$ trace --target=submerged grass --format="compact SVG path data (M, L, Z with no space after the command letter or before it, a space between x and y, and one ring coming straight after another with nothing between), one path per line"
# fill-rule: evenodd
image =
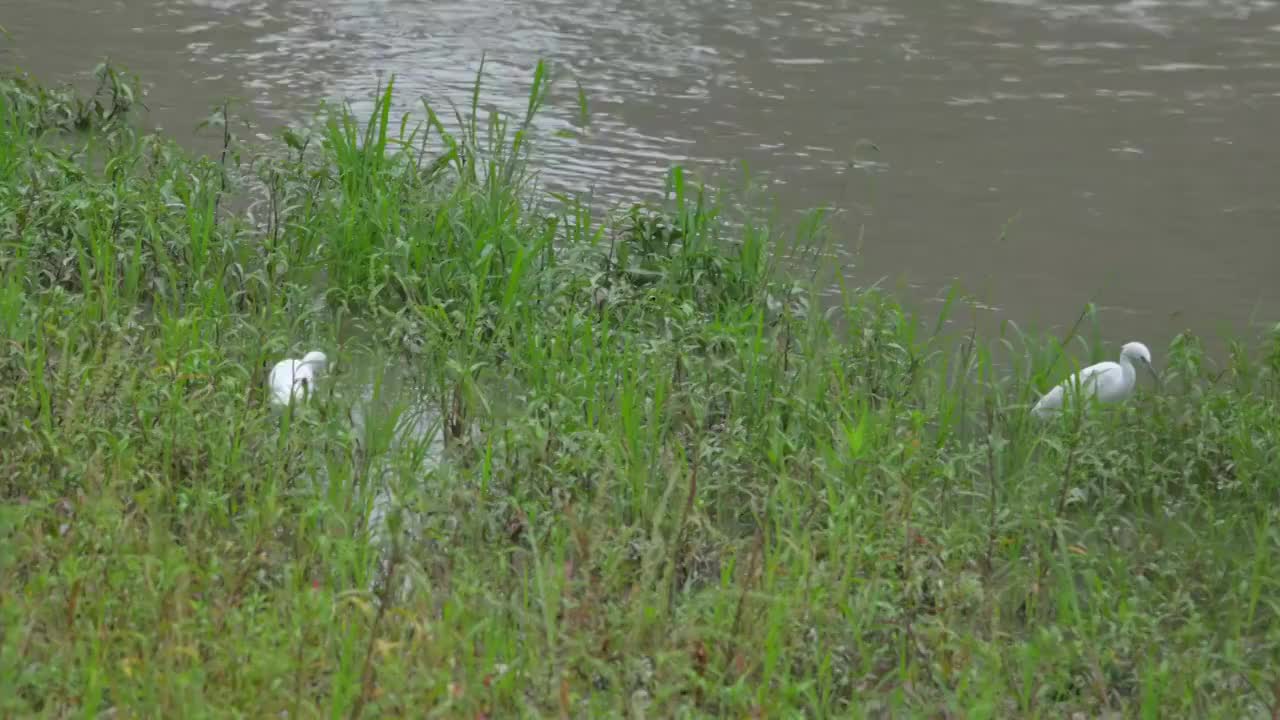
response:
M541 199L527 166L530 120L546 97L547 76L539 67L526 119L480 118L478 98L448 126L427 106L421 127L395 120L389 83L368 119L339 108L249 162L189 157L164 138L136 136L126 121L136 96L125 77L107 70L96 102L13 77L0 86L0 715L165 716L780 716L1265 717L1280 711L1280 513L1280 339L1212 367L1191 335L1159 353L1165 382L1118 409L1072 413L1049 425L1028 422L1027 404L1098 346L1019 335L985 339L926 330L882 292L847 289L833 307L775 265L785 248L821 246L817 222L791 234L749 215L732 215L673 169L668 204L599 216L574 198ZM323 347L337 364L316 402L280 416L269 409L264 382L271 361ZM410 417L423 403L445 436L445 454L435 463ZM375 489L394 489L386 533L366 530Z

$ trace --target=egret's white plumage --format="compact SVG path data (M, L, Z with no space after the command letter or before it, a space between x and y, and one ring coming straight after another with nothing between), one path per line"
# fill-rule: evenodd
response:
M1035 416L1043 418L1052 417L1060 412L1069 392L1074 400L1077 388L1083 398L1092 398L1104 403L1115 403L1127 399L1133 392L1136 382L1135 364L1143 365L1154 374L1151 364L1151 356L1147 347L1139 342L1129 342L1122 347L1119 362L1103 362L1085 368L1041 397L1031 411Z
M319 375L323 373L327 366L327 357L323 352L311 351L299 359L288 358L277 363L272 369L269 376L272 404L279 406L288 406L293 400L302 401L309 396Z

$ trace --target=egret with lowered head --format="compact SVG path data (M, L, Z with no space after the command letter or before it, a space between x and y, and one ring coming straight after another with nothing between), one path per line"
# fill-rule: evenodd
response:
M1126 400L1133 392L1136 382L1136 365L1144 366L1159 381L1151 364L1151 356L1147 347L1139 342L1129 342L1122 347L1119 362L1103 362L1087 367L1057 386L1041 397L1031 411L1037 418L1050 418L1061 412L1067 394L1071 393L1073 401L1078 388L1081 398L1094 399L1103 403L1116 403Z
M321 351L311 351L299 359L288 358L279 362L272 368L269 377L272 404L276 406L288 406L294 400L305 401L311 393L318 377L327 367L327 356Z

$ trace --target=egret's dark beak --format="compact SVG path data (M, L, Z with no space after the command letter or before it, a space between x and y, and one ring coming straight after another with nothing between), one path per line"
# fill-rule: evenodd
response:
M1141 365L1151 374L1157 385L1162 387L1162 380L1150 362L1142 359Z

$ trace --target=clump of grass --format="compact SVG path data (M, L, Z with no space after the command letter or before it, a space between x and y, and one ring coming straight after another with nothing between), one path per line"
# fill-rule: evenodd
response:
M136 106L140 105L141 89L137 79L120 71L117 67L105 62L94 68L92 75L96 83L96 90L85 98L72 87L48 88L27 75L12 74L7 77L0 92L10 117L8 123L21 123L25 133L39 134L49 131L110 133L129 129L128 122Z
M573 198L540 198L528 162L531 119L480 118L478 98L447 127L429 106L421 126L393 119L390 82L367 119L333 107L312 132L290 131L279 148L236 148L258 154L252 165L190 157L163 138L135 136L105 104L82 124L76 101L15 77L0 85L0 498L0 707L6 715L191 714L401 716L626 715L1260 716L1277 710L1277 480L1280 476L1280 333L1215 367L1189 334L1168 348L1164 387L1107 412L1069 414L1053 425L1028 423L1026 406L1082 356L1076 333L1060 343L1018 333L988 339L927 331L883 292L847 289L832 307L774 263L778 246L821 246L820 225L788 231L724 207L673 169L666 204L603 214ZM265 369L283 353L323 346L339 362L317 401L280 416L266 402ZM423 404L446 440L438 462L414 426ZM367 520L381 491L394 498L384 531L370 532ZM549 95L541 65L530 97L530 118Z

